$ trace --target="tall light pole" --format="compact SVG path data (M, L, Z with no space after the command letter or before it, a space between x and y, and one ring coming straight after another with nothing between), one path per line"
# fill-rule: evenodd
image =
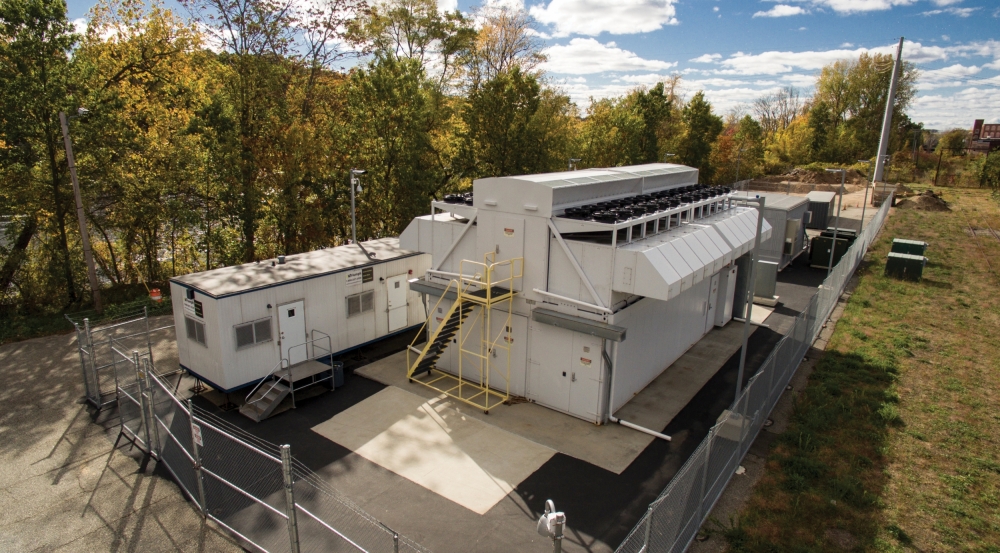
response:
M668 153L664 153L664 163L667 163L668 158L677 156L675 155L677 154L666 152Z
M67 114L61 111L59 115L66 153L67 161L73 188L84 256L88 271L88 277L95 309L99 315L103 312L103 306L101 301L99 284L97 279L96 272L82 200L75 164L69 131ZM77 117L86 115L89 111L84 108L79 108Z
M859 236L862 230L863 232L864 223L864 219L866 207L869 188L869 180L871 168L872 160L858 160L858 163L864 163L868 166L866 172L866 179L864 200L862 206L861 227L859 231Z
M352 239L352 243L357 244L369 259L375 258L374 254L367 251L362 244L358 242L356 235L356 221L355 192L359 194L363 192L360 182L359 176L367 172L361 169L350 169L350 176L351 202Z
M756 237L750 260L750 273L747 280L747 302L745 312L743 336L734 402L738 402L742 391L742 382L745 369L746 356L748 344L749 328L751 324L752 308L755 290L756 268L762 230L762 223L764 218L765 198L758 195L754 199L747 198L747 202L756 202L758 206Z
M891 123L893 115L894 100L896 93L901 70L901 55L904 37L900 37L896 53L892 76L890 82L889 92L887 96L877 158L873 176L873 182L884 182L883 174L885 161L883 157L887 154L888 143L890 138Z
M844 187L846 175L846 170L842 168L838 169L831 169L829 168L825 171L833 173L839 172L841 175L840 195L835 223L829 262L827 276L828 278L832 270L833 260L835 253L837 236L839 229L839 223L842 204Z
M576 169L576 165L580 160L581 162L581 158L569 158L568 163L568 170L573 171L577 170Z

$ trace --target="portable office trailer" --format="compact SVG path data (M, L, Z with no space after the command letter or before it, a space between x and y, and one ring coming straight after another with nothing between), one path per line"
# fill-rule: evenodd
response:
M809 202L809 209L811 216L807 225L807 228L823 230L826 229L835 213L837 194L833 192L819 191L813 191L808 193L806 197Z
M418 369L457 374L460 366L475 366L483 356L491 359L492 366L505 367L509 360L509 378L490 378L489 387L509 386L509 393L592 422L603 423L716 325L724 325L732 316L736 276L734 261L752 249L757 227L757 208L738 205L731 190L697 185L698 170L670 163L475 180L472 206L464 202L432 202L432 214L416 218L400 236L401 247L432 253L432 268L410 286L426 294L430 313L425 354L433 362L421 364L421 356L408 370L412 378ZM471 283L482 276L482 268L467 261L484 262L484 256L498 260L523 259L522 277L511 280L515 293L506 313L493 318L489 330L473 305L467 315L455 315L455 280ZM480 354L463 350L462 337L483 335L494 339ZM484 376L462 369L463 379L484 384ZM469 328L442 340L440 334L463 323ZM762 238L771 237L771 226L764 221Z
M397 238L385 238L361 243L375 257L369 258L358 244L329 248L176 277L170 282L180 364L183 369L220 391L229 392L257 382L272 372L283 358L290 366L306 360L326 357L408 329L423 322L426 316L420 294L409 290L408 279L415 275L422 275L430 266L430 255L400 248Z
M759 196L764 197L765 201L764 217L774 230L770 238L761 242L761 251L758 259L777 263L779 271L783 269L799 255L808 248L808 241L806 237L804 222L808 219L809 200L802 197L771 193L742 193L741 196Z

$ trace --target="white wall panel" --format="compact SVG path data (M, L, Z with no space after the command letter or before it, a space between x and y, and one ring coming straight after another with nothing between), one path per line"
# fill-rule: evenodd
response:
M617 345L614 362L612 413L619 409L681 356L704 335L710 279L704 279L672 300L665 302L652 299L644 299L615 314L613 324L627 327L627 339Z

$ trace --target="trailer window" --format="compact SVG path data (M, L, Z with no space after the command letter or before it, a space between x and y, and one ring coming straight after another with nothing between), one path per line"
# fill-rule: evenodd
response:
M347 305L347 312L348 318L365 312L374 310L374 291L368 291L346 297Z
M187 338L202 345L206 345L205 330L204 323L196 321L188 317L185 317L185 322Z
M236 349L239 349L272 340L271 325L271 318L266 318L255 321L241 324L234 327L236 340Z

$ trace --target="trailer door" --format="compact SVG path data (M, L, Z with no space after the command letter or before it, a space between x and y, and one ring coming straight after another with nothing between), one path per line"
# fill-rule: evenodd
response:
M408 274L405 273L400 275L387 278L386 280L388 304L388 331L393 332L407 326L407 298L408 284L406 278Z
M294 365L307 359L306 333L304 311L304 302L301 300L279 306L278 313L281 352L282 358L288 360L289 365Z

